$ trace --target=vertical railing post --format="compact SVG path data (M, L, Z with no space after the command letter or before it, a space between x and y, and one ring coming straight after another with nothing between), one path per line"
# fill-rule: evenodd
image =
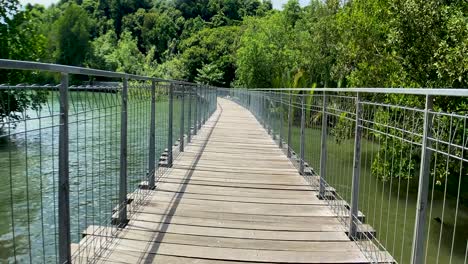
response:
M201 86L200 95L201 104L200 115L200 125L202 126L205 122L204 118L205 114L205 110L206 104L204 96L205 88L205 86L203 85Z
M150 125L149 152L149 158L148 162L149 166L149 176L148 185L149 189L154 189L155 185L155 174L156 162L155 133L156 123L155 119L156 113L156 94L155 89L156 85L156 82L153 78L151 86L151 101L150 112L151 110L150 116L151 114L150 121Z
M203 115L203 124L205 124L207 120L207 110L208 106L207 95L207 88L206 84L203 88L203 98L204 102Z
M209 95L209 86L206 86L206 101L207 101L206 114L205 122L207 122L209 117L209 109L210 105L209 102L210 104Z
M356 104L355 135L354 151L353 166L353 174L352 183L350 212L349 223L349 233L348 235L350 239L356 238L357 231L358 213L359 189L360 176L361 144L362 135L361 116L361 94L357 93L356 101L355 106Z
M266 128L265 115L265 92L262 91L261 94L261 119L263 127Z
M181 102L180 123L179 140L180 138L179 145L179 151L182 152L184 151L184 130L185 130L184 126L185 104L185 87L182 85L180 86L181 90Z
M300 153L299 168L299 172L301 175L304 174L304 170L305 146L305 100L304 95L301 95L301 121L300 140Z
M174 87L173 83L170 83L169 92L169 102L168 131L167 152L167 167L172 167L173 159L173 152L172 148L173 144L173 105Z
M59 252L59 259L60 263L71 263L70 217L69 200L69 138L68 115L69 104L68 101L68 95L69 75L65 73L61 73L61 83L59 92L60 94L60 115L59 138L59 178L58 187L59 185L58 194L58 223L59 245L58 244Z
M191 132L192 127L192 123L191 125L192 119L192 87L190 86L188 86L188 120L187 125L188 123L187 130L187 142L190 143L192 134L191 136L192 130Z
M202 89L201 85L200 87L199 85L197 88L198 107L199 105L197 120L198 129L201 129L202 121L202 108L203 108L201 95Z
M265 127L264 118L264 93L263 91L258 93L260 93L260 99L259 97L260 103L260 118L262 126Z
M271 131L273 140L276 140L275 127L277 123L276 118L277 118L276 111L278 109L274 109L276 108L276 93L273 93L271 90L270 92L270 98L271 102L270 104L273 108L271 112Z
M257 119L259 120L260 124L262 124L261 115L261 96L260 91L257 91L256 94L256 98L257 104L256 102L257 108Z
M267 109L266 96L266 92L262 92L262 113L263 127L266 128L267 128L268 125L267 112L268 114Z
M284 93L280 92L280 97L279 108L280 114L279 135L279 148L282 149L283 147L283 120L284 116L283 111L283 94Z
M198 95L198 84L194 89L195 104L194 121L194 135L197 135L198 131L198 110L199 106Z
M272 96L271 91L268 93L267 100L267 104L266 102L267 108L267 112L266 110L267 118L267 124L268 134L273 134L272 129L272 115L271 110L270 108L272 103L271 96Z
M127 157L128 153L127 146L127 139L128 135L127 132L128 110L128 79L124 77L123 82L121 104L121 130L120 153L120 168L119 191L119 225L122 226L126 225L127 221Z
M322 113L322 120L321 141L321 145L320 168L319 191L319 197L324 200L325 194L325 184L326 174L327 152L327 112L326 108L327 104L327 99L326 92L323 92Z
M423 132L421 156L421 163L419 179L416 214L416 218L413 237L412 252L412 264L418 264L424 263L424 250L426 215L427 217L427 205L429 185L431 157L432 153L430 149L431 145L429 138L431 137L432 119L431 111L433 106L433 99L431 95L426 95L426 99L424 115Z
M291 132L293 119L292 114L292 93L293 92L289 91L289 95L288 114L288 129L287 142L288 146L287 153L287 157L290 158L292 157L291 145L292 141L291 142L292 136Z

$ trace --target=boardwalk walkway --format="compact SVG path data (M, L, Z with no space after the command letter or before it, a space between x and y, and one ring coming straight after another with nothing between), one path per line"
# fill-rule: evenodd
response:
M318 199L315 192L298 173L292 164L250 112L229 100L219 99L218 109L182 154L175 160L173 168L158 181L157 188L146 202L132 218L127 227L121 231L110 247L97 262L124 263L196 263L200 264L261 262L266 263L363 263L368 262L355 243L349 240L341 223L325 202Z

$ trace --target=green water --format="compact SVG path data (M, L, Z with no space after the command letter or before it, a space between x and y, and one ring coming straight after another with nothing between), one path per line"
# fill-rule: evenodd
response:
M361 168L359 202L359 210L363 212L366 218L365 222L371 225L377 232L377 239L399 263L410 263L416 207L418 178L414 176L410 181L394 179L392 183L379 181L371 172L371 164L379 149L379 145L373 142L363 140L361 151ZM442 212L444 204L443 193L435 191L433 197L433 202L428 204L428 212L426 234L426 238L429 237L426 247L426 263L450 263L450 256L452 256L451 263L464 263L468 237L468 209L466 205L459 204L456 230L454 229L456 206L456 197L447 196L444 215ZM332 136L328 135L327 142L327 181L347 202L351 200L352 173L354 149L354 139L350 139L338 144ZM307 128L305 134L306 141L305 154L305 159L318 173L320 166L320 146L321 130L317 128ZM300 127L292 126L292 147L299 154ZM444 216L444 223L440 224L433 218ZM455 231L455 236L452 255L452 240ZM429 201L431 201L431 193L429 193ZM283 131L288 131L286 126ZM429 215L431 208L433 212Z
M47 101L39 112L31 110L27 110L28 121L19 123L16 127L4 127L0 139L0 196L0 263L43 263L55 262L57 253L57 205L59 108L57 93L50 92ZM82 231L89 225L108 225L113 208L117 205L120 161L120 98L119 94L80 92L70 92L69 145L71 233L73 242L78 242ZM130 94L128 105L128 192L133 192L141 181L147 180L150 109L150 96L146 93L141 94ZM156 158L167 146L168 104L166 96L159 96L156 106ZM181 103L177 96L174 101L174 118L173 139L177 140L179 132ZM188 99L184 110L188 111ZM187 127L187 117L185 121Z

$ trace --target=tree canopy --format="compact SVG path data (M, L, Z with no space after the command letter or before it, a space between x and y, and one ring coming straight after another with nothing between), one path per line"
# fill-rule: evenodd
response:
M127 53L134 55L127 64L140 66L139 73L160 74L170 78L180 78L191 81L197 80L223 86L262 87L291 86L295 79L300 79L302 85L309 87L468 87L468 29L467 25L468 3L464 1L408 0L387 1L379 0L327 1L313 0L303 8L297 0L289 0L281 10L273 10L271 0L204 0L200 1L170 0L141 1L131 0L63 0L47 8L37 5L20 8L18 0L2 2L0 10L0 57L61 63L70 65L89 66L112 70L130 69L122 62L117 63L116 54L127 46Z

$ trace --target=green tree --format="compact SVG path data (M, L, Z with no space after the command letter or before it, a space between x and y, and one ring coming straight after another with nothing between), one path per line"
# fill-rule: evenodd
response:
M5 59L26 60L30 60L34 61L39 59L45 54L45 36L41 35L33 22L33 18L30 8L23 10L19 10L18 5L18 1L9 1L5 2L1 1L0 10L0 58ZM19 120L23 118L22 113L27 109L40 109L42 103L46 100L44 91L28 91L24 89L2 89L0 92L0 123L5 124L5 119L12 120ZM32 83L38 79L30 72L5 70L0 70L0 84L7 83L13 84L20 83ZM3 127L0 127L1 134Z
M0 58L6 59L23 60L36 61L42 59L46 53L46 37L40 33L40 31L33 13L30 6L27 10L19 10L18 7L19 3L15 1L4 4L0 9ZM10 71L2 70L0 76L0 83L31 82L35 80L29 79L33 76L30 72L20 71Z
M90 40L91 20L85 10L79 6L71 2L66 8L60 18L56 21L54 26L56 31L57 44L56 57L58 63L68 65L82 66L90 51Z
M275 87L280 85L286 81L289 82L298 71L299 51L296 46L297 36L284 14L280 13L276 13L262 18L258 18L254 17L245 19L243 26L243 33L240 38L239 45L236 56L236 64L237 68L236 73L236 85L246 87Z
M110 2L105 6L108 6L109 12L112 19L114 23L114 29L118 36L122 31L122 19L127 15L135 12L141 8L146 10L152 8L148 0L106 0Z
M224 27L203 29L181 43L180 47L181 53L181 59L183 60L187 74L186 79L189 81L194 81L196 77L200 74L199 70L205 66L203 65L215 64L223 74L223 79L218 83L222 83L226 86L230 86L235 77L235 56L234 58L238 36L240 32L240 28L236 26L226 26Z
M152 46L155 46L156 50L156 57L158 61L161 61L163 55L166 51L171 52L171 50L168 50L171 44L178 36L184 24L184 19L180 16L180 12L174 9L170 9L162 13L154 12L150 12L145 15L142 30L142 37L144 45L147 49Z
M288 1L283 7L283 12L289 24L293 26L297 23L295 22L300 19L302 14L302 9L300 5L298 0L288 0Z
M198 73L195 79L196 82L199 83L214 86L222 87L224 84L223 80L224 74L216 64L217 63L212 63L210 64L205 64L201 69L197 69Z

